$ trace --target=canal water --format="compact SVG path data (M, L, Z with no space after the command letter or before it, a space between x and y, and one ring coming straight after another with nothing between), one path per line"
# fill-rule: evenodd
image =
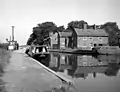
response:
M21 67L19 65L16 67L17 71L10 70L12 71L10 72L9 73L9 77L6 73L6 78L9 79L8 84L5 80L4 81L2 77L5 77L4 66L3 68L0 63L0 67L0 92L120 92L120 55L98 55L94 56L90 55L81 55L57 53L51 53L51 54L44 58L36 58L37 60L54 71L60 75L64 76L64 78L68 78L69 80L73 81L74 84L72 85L68 85L65 83L61 81L59 82L62 83L62 87L58 86L57 77L56 79L52 78L53 76L49 74L44 74L43 71L39 70L41 69L39 65L35 64L34 65L32 61L31 64L26 57L26 60L24 57L24 61L25 60L23 65L28 67L23 67L21 71L17 68ZM41 87L40 86L44 87L44 89L48 89L46 88L49 87L52 89L45 91L46 90L40 91L42 90L35 90ZM16 88L17 91L13 91L13 90L8 91L7 88ZM30 90L27 91L23 89L18 90L20 89L18 88L25 88ZM37 69L33 69L32 66L35 67L39 68ZM13 83L14 81L16 85L9 85ZM42 83L42 79L44 81L46 81L46 83ZM46 84L49 83L50 79L51 80L50 84ZM45 86L43 86L41 85L45 84ZM17 63L20 64L22 63ZM57 80L55 81L52 80ZM16 80L15 78L16 76ZM52 85L51 83L52 81Z
M39 59L39 62L43 63L43 64L56 72L61 75L72 80L74 82L74 86L75 90L78 90L75 92L120 92L120 56L118 55L100 55L96 56L88 55L81 55L57 53L51 53L48 57L41 59Z

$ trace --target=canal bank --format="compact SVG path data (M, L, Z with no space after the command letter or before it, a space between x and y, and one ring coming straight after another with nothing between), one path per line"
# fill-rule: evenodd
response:
M112 56L108 57L109 56L98 56L95 58L91 56L85 55L66 54L60 53L60 55L50 53L50 58L48 59L42 60L42 62L46 62L50 64L47 64L49 68L54 69L58 68L57 73L67 78L69 78L73 80L74 81L74 85L73 86L69 86L64 83L61 82L58 77L47 71L35 61L25 54L24 55L25 49L20 49L20 50L12 52L11 51L11 56L9 64L6 66L5 71L1 77L0 82L1 84L0 89L1 92L119 92L120 88L119 86L120 84L120 73L119 69L120 69L119 57L116 56L114 60ZM107 62L109 61L114 62L105 66L82 66L80 62L87 63L95 63L95 65L96 65L97 62ZM75 76L72 76L73 72ZM5 91L1 91L2 90L6 90ZM41 61L40 59L39 63Z
M4 83L4 90L7 92L52 92L52 90L60 90L63 92L62 90L65 90L65 87L62 87L63 84L62 83L56 76L47 71L41 66L32 59L25 54L24 53L22 48L22 50L14 51L16 52L11 52L11 57L9 61L10 62L8 66L7 65L5 69L4 70L5 72L1 78ZM74 92L76 91L71 91ZM54 91L56 92L58 91Z

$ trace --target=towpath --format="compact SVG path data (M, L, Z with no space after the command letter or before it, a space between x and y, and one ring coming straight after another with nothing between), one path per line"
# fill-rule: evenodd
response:
M8 91L6 92L52 92L52 89L59 88L60 85L62 85L60 80L54 75L47 71L41 66L35 62L34 61L33 59L29 57L25 54L24 53L24 49L19 50L14 52L11 52L11 56L9 65L5 67L5 73L3 75L2 79L4 83L4 90L7 90L4 92ZM59 91L61 92L62 92L64 91ZM58 92L58 91L54 91L57 92Z

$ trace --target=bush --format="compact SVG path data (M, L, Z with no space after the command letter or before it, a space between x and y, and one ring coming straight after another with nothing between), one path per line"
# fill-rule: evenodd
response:
M0 48L2 49L6 49L6 51L8 47L8 43L0 43Z
M9 64L10 54L10 52L5 50L6 49L1 49L0 47L0 75L1 77L4 72L5 66ZM0 44L0 46L1 46L1 45Z

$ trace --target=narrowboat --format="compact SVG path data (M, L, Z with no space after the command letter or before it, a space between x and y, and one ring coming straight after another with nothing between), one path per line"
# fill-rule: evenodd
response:
M25 53L29 55L31 57L35 58L38 57L36 58L41 57L45 57L50 54L49 53L49 52L46 45L32 45L34 46L30 46L26 49Z
M120 50L119 46L103 46L98 49L97 50L98 54L107 54L105 55L109 54L107 55L112 54L120 54Z
M65 53L78 54L97 54L97 50L94 48L89 49L85 48L76 48L72 49L70 48L67 48L63 49L49 49L50 52L56 52Z

